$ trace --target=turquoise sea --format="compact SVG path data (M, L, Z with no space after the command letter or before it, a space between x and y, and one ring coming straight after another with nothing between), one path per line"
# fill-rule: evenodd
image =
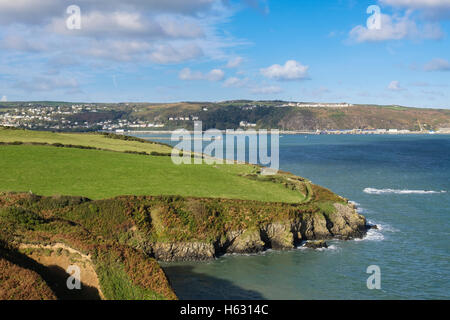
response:
M297 249L285 252L269 251L261 254L241 256L235 255L224 256L212 262L163 264L164 269L180 299L450 299L450 136L434 135L379 135L369 136L347 135L338 136L314 135L285 135L280 138L280 168L308 178L315 183L326 187L358 204L359 210L370 222L378 225L380 229L370 231L364 239L356 241L329 241L330 247L321 251L309 249ZM378 265L381 270L381 290L369 290L365 283L370 275L365 272L369 265Z

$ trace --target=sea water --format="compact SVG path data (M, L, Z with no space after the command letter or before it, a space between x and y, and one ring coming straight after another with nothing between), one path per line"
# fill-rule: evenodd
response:
M253 255L228 255L211 262L176 263L162 264L179 298L184 299L450 299L450 223L450 136L440 135L285 135L280 138L280 169L305 177L357 203L358 209L370 222L379 226L379 230L370 230L364 239L351 241L328 241L330 248L318 250L300 248L284 252L270 251ZM368 290L366 269L373 265L379 266L381 273L381 289Z

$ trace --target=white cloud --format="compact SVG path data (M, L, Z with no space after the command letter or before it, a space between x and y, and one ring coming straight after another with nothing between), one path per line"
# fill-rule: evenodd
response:
M201 25L200 21L189 17L185 17L178 15L173 16L169 15L165 15L157 17L156 21L160 26L164 33L168 36L176 38L200 38L205 36L205 33Z
M0 49L6 49L1 53L6 54L22 51L30 53L57 53L61 55L75 54L80 57L81 64L93 63L107 65L107 60L128 62L132 61L142 64L154 63L159 64L178 63L204 56L214 60L227 58L226 49L241 44L231 36L219 32L218 26L233 14L233 8L225 6L222 0L130 0L126 1L112 0L78 0L77 4L81 9L81 30L68 30L66 26L66 6L73 4L73 0L39 0L0 0L0 24L5 26L2 30L3 38L0 38Z
M391 81L388 86L388 89L392 91L400 91L405 90L400 86L400 82L398 81Z
M151 61L162 64L173 63L177 63L196 58L200 57L204 54L202 49L197 44L193 43L188 43L182 46L177 46L170 44L158 45L156 49L150 55Z
M206 75L206 79L210 81L220 81L224 79L225 73L220 69L213 69Z
M403 8L409 10L419 10L424 13L424 16L428 18L438 19L443 18L450 18L450 1L446 0L379 0L381 4L387 5L393 7L399 8Z
M289 60L283 65L275 64L269 67L260 70L261 74L270 79L283 80L291 81L296 80L300 80L308 78L308 71L309 67L305 66L294 60Z
M248 80L247 78L243 79L236 77L231 77L227 79L226 79L224 83L224 86L227 87L243 87L247 85L248 84Z
M257 87L250 89L251 93L256 94L278 94L283 92L283 90L281 87L277 86L265 86L261 87Z
M150 54L153 49L157 51L157 48L154 49L150 44L145 41L129 40L93 40L88 47L74 48L74 51L78 51L82 55L102 59L121 61L138 61L143 59L142 54Z
M450 71L450 64L447 60L438 58L436 58L425 64L424 69L426 71Z
M91 0L77 0L80 6L89 8L93 7L105 10L112 7L126 8L131 7L140 7L145 10L149 10L157 12L170 13L177 13L193 15L198 14L211 9L215 5L219 4L222 0L188 0L190 1L182 0L127 0L126 2L122 0L97 0L94 2ZM72 4L73 0L63 0Z
M231 59L230 59L227 64L226 67L229 68L235 68L239 66L240 66L243 61L243 58L241 57L236 57Z
M42 0L38 1L30 0L0 0L0 24L20 23L21 24L39 24L44 22L51 17L64 12L64 5L53 0Z
M106 12L93 11L82 15L82 24L81 29L75 31L67 29L65 22L67 17L60 17L53 19L51 23L46 29L53 32L65 35L79 36L102 37L110 36L117 37L136 37L148 39L169 38L200 38L204 36L204 32L199 22L193 18L176 15L162 15L149 17L137 12L128 12L124 11Z
M381 3L391 6L395 7L418 8L446 8L450 9L450 2L447 0L380 0Z
M0 101L1 102L7 102L8 101L7 96L4 95L4 97L3 95Z
M220 69L214 69L209 72L205 74L200 71L193 71L189 68L185 68L180 71L179 75L179 79L187 81L196 80L197 80L220 81L224 79L225 73Z
M350 38L358 42L372 42L394 40L399 40L407 38L412 39L439 39L443 37L443 33L438 25L432 24L425 24L423 28L419 28L416 23L412 20L408 14L402 17L386 15L387 14L381 14L381 29L369 29L365 26L359 25L353 28L350 32Z
M450 10L450 1L446 0L380 0L381 3L392 7L397 7L409 9L413 9L444 10Z
M98 10L98 11L103 12L127 11L134 10L138 12L153 12L159 14L178 14L194 16L208 11L215 7L220 6L222 0L127 0L126 2L122 0L79 0L75 3L80 6L82 13ZM18 23L21 24L40 24L45 23L51 18L63 15L68 6L74 4L74 0L38 0L0 0L0 24Z
M203 73L199 71L193 71L189 68L185 68L181 70L179 74L179 79L184 80L202 80L204 77Z

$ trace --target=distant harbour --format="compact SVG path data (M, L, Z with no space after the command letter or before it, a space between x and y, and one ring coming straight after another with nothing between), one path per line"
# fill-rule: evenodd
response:
M392 131L370 131L358 130L333 130L311 131L291 131L279 130L279 134L292 135L426 135L441 134L446 135L450 134L450 130L448 131L408 131L404 130ZM154 130L156 131L148 130L126 130L122 131L110 131L113 133L125 133L133 135L140 134L172 134L176 132L176 130ZM236 131L235 134L251 134L251 131L242 130L244 131ZM276 130L274 129L267 129L270 133L270 130Z

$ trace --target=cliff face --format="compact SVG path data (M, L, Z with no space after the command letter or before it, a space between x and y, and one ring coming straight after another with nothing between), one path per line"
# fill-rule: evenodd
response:
M132 248L158 260L166 261L209 260L224 254L235 253L239 254L260 252L267 249L282 250L293 249L305 240L323 240L332 238L347 239L362 237L366 231L366 221L347 201L328 190L312 184L308 188L308 198L305 202L296 204L226 199L202 198L190 198L178 196L123 196L112 199L93 201L85 198L69 197L42 197L26 194L7 194L0 198L0 207L5 208L5 218L12 223L11 228L17 230L21 223L26 225L23 233L32 241L40 232L24 231L27 228L48 230L48 224L53 224L52 231L46 242L68 242L68 232L60 233L59 224L66 226L72 232L80 232L93 243L102 242L113 243L119 247L124 246ZM72 237L79 242L80 235Z
M363 237L367 230L366 219L356 212L355 208L348 204L334 203L335 211L330 214L316 213L304 214L299 217L277 222L263 224L256 228L234 230L227 232L211 242L179 242L157 243L149 245L150 252L157 260L166 261L209 260L221 255L233 253L239 254L257 253L267 249L284 250L293 249L305 240L324 240L334 238L346 240Z

